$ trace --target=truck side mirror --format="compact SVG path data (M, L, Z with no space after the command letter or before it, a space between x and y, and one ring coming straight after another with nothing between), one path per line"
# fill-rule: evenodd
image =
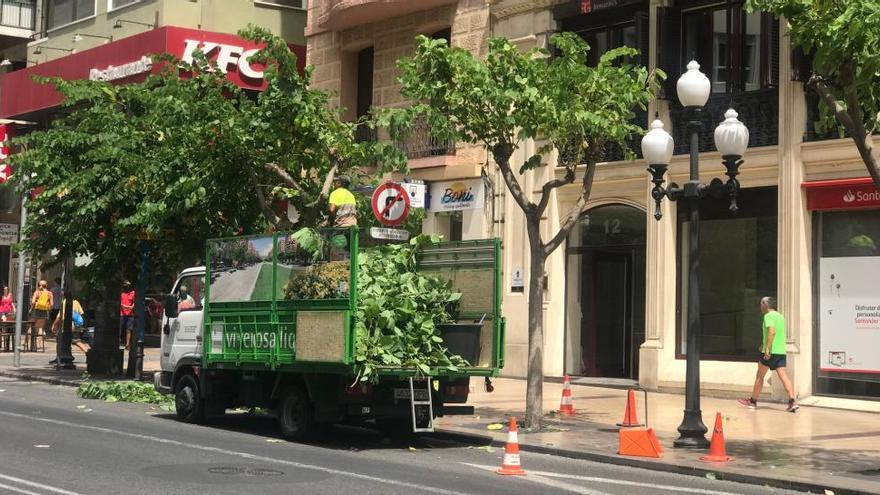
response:
M166 317L170 318L174 318L178 316L177 303L176 297L172 294L165 295L164 306L164 312Z

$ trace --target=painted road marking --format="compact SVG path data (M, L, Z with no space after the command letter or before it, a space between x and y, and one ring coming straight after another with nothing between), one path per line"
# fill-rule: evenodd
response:
M552 479L542 476L536 474L532 471L528 471L526 476L515 476L514 479L535 482L550 487L571 492L580 495L611 495L607 493L568 483ZM461 464L492 472L496 471L497 467L466 463Z
M133 433L107 428L81 424L46 418L41 418L15 413L0 411L0 415L34 421L100 432L194 449L203 451L223 454L256 461L285 465L297 468L322 472L333 475L349 477L394 486L409 488L416 490L443 495L466 495L461 493L420 484L382 478L374 476L338 470L321 466L279 459L242 452L237 452L215 447L196 445L160 437Z
M35 482L7 475L0 474L0 479L1 479L35 488L37 488L54 493L65 495L80 495L79 493L66 490ZM1 486L17 491L21 493L34 493L28 491L5 485Z
M42 495L42 494L17 488L12 486L0 483L0 488L1 488L12 491L12 492L19 493L27 495Z
M639 487L668 491L674 491L682 493L691 493L703 495L739 495L733 492L725 492L714 490L667 485L609 478L575 475L559 473L529 470L527 475L521 479L528 479L529 477L546 479L553 478L560 478L581 481L585 481L615 485L619 485ZM495 471L497 467L466 463L462 464L481 469ZM580 491L581 487L574 485L569 485ZM588 493L574 490L577 493Z

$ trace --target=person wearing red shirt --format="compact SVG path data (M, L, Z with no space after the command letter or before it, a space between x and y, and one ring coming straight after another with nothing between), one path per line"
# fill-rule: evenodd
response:
M125 350L130 350L131 337L134 327L134 316L135 292L130 282L126 279L123 283L123 289L120 300L120 326L121 332L124 332L125 338Z

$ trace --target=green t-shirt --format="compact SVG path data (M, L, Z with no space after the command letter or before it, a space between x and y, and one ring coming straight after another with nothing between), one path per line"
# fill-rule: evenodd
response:
M775 332L773 341L770 348L770 354L786 355L785 334L785 320L783 316L775 310L772 310L763 315L763 323L762 327L763 333L762 345L760 351L764 352L766 345L769 327L773 327Z

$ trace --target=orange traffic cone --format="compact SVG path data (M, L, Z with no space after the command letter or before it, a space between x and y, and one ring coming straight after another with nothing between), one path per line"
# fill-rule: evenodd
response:
M645 426L637 421L636 402L633 388L628 391L626 407L623 421L616 426L625 427L632 427Z
M527 473L521 468L518 441L516 419L511 417L509 425L508 439L505 446L505 451L501 468L496 471L499 475L524 475Z
M720 412L717 412L715 424L711 441L708 455L700 457L700 460L710 462L727 462L733 459L727 455L722 425L722 418Z
M565 375L564 377L562 394L560 406L557 414L566 415L571 415L575 413L572 401L571 391L570 384L570 379L568 375Z
M663 454L663 450L652 428L637 427L631 428L621 428L619 431L619 445L618 454L622 455L631 456L660 458Z

